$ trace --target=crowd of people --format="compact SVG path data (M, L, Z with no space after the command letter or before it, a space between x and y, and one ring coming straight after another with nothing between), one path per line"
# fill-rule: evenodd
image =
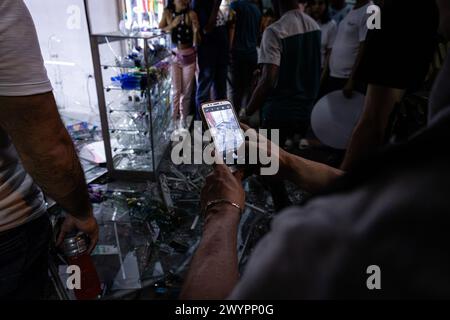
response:
M236 0L228 7L221 6L221 0L175 0L166 8L160 27L171 33L174 46L173 81L175 119L183 128L196 86L196 111L205 101L226 99L230 73L233 103L243 122L258 113L260 128L281 130L279 147L263 136L259 147L279 156L280 169L277 175L268 179L278 213L270 231L255 248L243 275L239 275L237 253L237 231L245 201L241 170L233 173L225 165L217 165L206 181L201 198L204 217L204 229L201 242L192 260L181 295L183 299L284 299L450 297L450 256L447 250L450 203L446 186L450 178L450 155L445 145L450 133L450 56L445 62L430 97L428 127L403 144L383 147L388 119L396 103L407 93L418 89L423 82L434 53L436 33L450 39L450 5L447 0L425 1L415 6L407 0L386 0L377 2L382 12L382 29L369 31L367 27L369 0L356 0L353 6L337 0L272 0L273 9L263 12L260 1ZM46 277L48 247L52 232L45 211L43 192L54 200L68 213L57 242L75 228L90 237L90 251L95 247L98 237L98 227L89 201L85 179L72 142L60 118L43 63L33 22L23 1L3 0L0 6L0 298L21 299L42 297ZM288 153L282 147L292 134L305 135L309 128L312 108L320 96L339 89L350 99L355 90L366 94L364 111L356 127L341 168L335 168ZM314 196L303 207L291 207L282 183L288 179ZM366 268L377 265L382 273L382 290L368 290Z

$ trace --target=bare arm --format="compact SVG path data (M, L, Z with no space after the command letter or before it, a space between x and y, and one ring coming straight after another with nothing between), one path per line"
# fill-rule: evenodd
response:
M227 298L235 286L239 277L237 255L237 231L240 219L240 214L237 209L229 205L215 207L211 210L210 214L206 220L203 234L201 242L191 263L190 270L185 281L183 289L180 298L193 300L196 299L223 299Z
M286 154L283 163L285 164L284 177L299 186L301 189L311 193L316 193L326 188L345 173L340 170L321 163L312 161L290 154Z
M167 9L165 9L163 13L162 19L161 20L159 24L159 28L163 30L168 26L167 15Z
M289 153L284 150L263 136L259 134L253 129L244 124L240 124L242 128L251 140L247 143L255 150L259 148L259 152L271 157L278 157L279 168L278 175L283 178L291 181L304 190L311 193L315 193L324 189L345 173L344 171L334 168L324 164L308 160Z
M321 89L324 85L329 75L329 63L332 49L327 49L325 56L325 61L323 69L321 76L320 83L320 84Z
M198 19L198 17L195 11L191 10L190 13L190 18L192 22L192 26L194 34L194 46L195 46L199 45L201 41L200 32L200 25Z
M237 232L240 219L240 210L227 203L215 206L206 212L206 219L201 243L194 256L180 297L182 299L223 299L227 298L235 286L239 278L237 252ZM210 201L221 199L226 199L243 207L245 203L245 194L242 186L240 173L234 176L226 165L216 165L214 173L207 177L205 186L202 192L202 208Z
M235 36L236 24L236 14L232 9L231 12L232 17L229 23L229 46L230 52L233 48L234 40Z
M250 116L260 109L264 103L267 97L274 88L275 88L278 77L279 71L279 67L275 65L271 64L264 64L262 68L262 73L260 79L247 107L247 115Z
M172 18L169 11L166 9L163 14L163 16L159 25L159 28L164 31L167 32L171 32L174 28L178 26L178 25L181 21L181 16L178 16L174 19L172 19Z
M360 65L363 56L365 51L365 42L361 42L359 48L357 56L355 62L354 66L353 64L352 72L346 85L343 91L345 96L349 98L352 96L353 91L355 82L354 81L355 75Z
M79 221L75 224L93 237L92 241L96 243L96 232L97 228L90 203L83 171L76 153L73 143L60 118L52 92L38 95L19 97L0 97L0 126L10 137L20 157L25 169L46 194L56 201L62 208ZM88 222L89 226L84 225Z

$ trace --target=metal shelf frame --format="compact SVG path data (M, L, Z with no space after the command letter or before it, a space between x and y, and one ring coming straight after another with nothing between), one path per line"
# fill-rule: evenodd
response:
M150 52L148 40L160 38L164 36L168 38L166 33L156 29L152 34L147 33L130 36L123 35L119 32L96 34L92 33L92 19L88 4L90 0L84 0L84 4L88 27L94 71L97 92L101 126L105 149L108 173L114 179L134 181L144 181L146 180L157 181L161 159L155 160L155 148L157 141L154 139L160 135L155 130L155 126L152 109L158 105L152 106L151 91L153 86L150 68L155 65L154 61L149 61L149 52ZM108 117L108 110L105 92L106 87L103 80L103 70L105 66L102 63L100 53L100 46L108 42L121 41L127 40L132 41L144 40L144 58L145 66L142 71L147 77L147 85L145 90L148 106L150 139L152 164L153 171L141 171L119 170L114 167L114 160L111 139L111 128ZM166 154L170 141L166 147L163 151L162 149L162 155ZM170 55L166 55L161 61L170 58ZM169 92L170 106L171 104L170 90Z

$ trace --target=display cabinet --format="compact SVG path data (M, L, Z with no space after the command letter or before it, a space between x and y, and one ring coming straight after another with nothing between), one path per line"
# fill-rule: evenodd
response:
M147 179L156 180L159 165L170 143L172 115L170 65L172 57L170 35L157 29L144 32L134 32L130 35L119 31L99 34L90 32L90 38L104 143L108 172L114 178L140 180ZM88 22L91 20L87 9Z

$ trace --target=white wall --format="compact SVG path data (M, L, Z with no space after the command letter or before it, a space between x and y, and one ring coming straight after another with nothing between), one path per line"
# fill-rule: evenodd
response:
M62 114L69 114L76 119L98 123L98 116L97 97L94 80L88 77L93 75L93 69L87 25L83 1L79 0L24 0L30 10L36 27L43 56L49 77L52 82L59 107ZM88 0L91 10L93 31L98 33L115 31L118 27L118 10L116 0ZM53 65L51 61L65 64L63 65Z

